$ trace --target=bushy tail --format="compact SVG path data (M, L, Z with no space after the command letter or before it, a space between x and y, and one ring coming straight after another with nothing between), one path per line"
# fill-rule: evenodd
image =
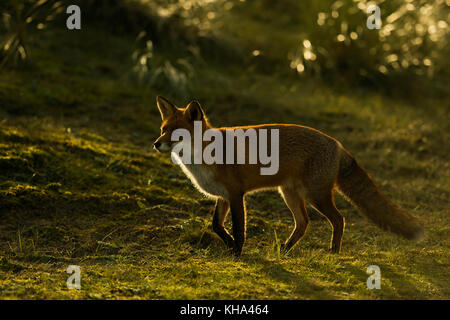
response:
M346 152L342 158L337 182L339 191L366 216L374 223L383 229L396 233L408 239L418 241L422 239L424 235L424 230L415 217L405 210L401 208L388 199L376 185L368 173L355 162L357 161Z

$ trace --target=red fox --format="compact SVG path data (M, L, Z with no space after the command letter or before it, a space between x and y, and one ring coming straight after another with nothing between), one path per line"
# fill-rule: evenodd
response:
M424 234L424 229L415 217L389 200L376 185L369 174L361 167L347 150L335 139L313 128L291 124L266 124L257 126L213 128L199 103L193 100L186 108L180 108L158 95L157 105L162 118L161 135L154 143L154 148L160 152L172 152L178 141L172 141L172 133L177 129L184 129L194 134L194 122L199 121L205 129L214 129L224 136L231 130L241 129L270 130L276 129L279 133L279 170L273 175L264 175L260 173L261 164L230 164L226 163L200 164L192 164L180 163L183 170L200 192L216 200L212 225L214 231L237 256L241 255L246 236L246 220L245 195L251 192L266 189L278 189L293 216L295 223L293 230L286 242L282 246L282 250L287 253L299 240L304 235L308 225L309 219L305 206L306 202L327 218L332 227L331 252L340 253L345 223L344 218L334 205L334 190L338 191L375 224L382 228L412 240L420 240ZM232 235L224 228L224 222L230 210L232 219ZM223 152L228 152L224 147Z

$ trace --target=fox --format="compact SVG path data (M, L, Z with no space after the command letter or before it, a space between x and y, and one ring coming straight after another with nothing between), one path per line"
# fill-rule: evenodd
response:
M288 238L281 246L282 253L288 253L304 235L310 222L306 207L306 203L327 219L332 229L330 252L340 253L345 224L345 219L335 206L334 193L338 192L373 223L382 229L399 235L407 239L418 241L424 238L424 228L417 218L390 200L381 190L370 175L343 146L339 141L318 130L307 126L292 124L265 124L250 126L213 128L198 100L191 101L185 108L177 106L161 96L157 96L156 103L162 120L160 136L154 141L153 148L162 153L171 153L178 142L172 140L172 133L177 129L184 129L194 133L194 122L200 121L203 128L216 130L225 136L228 130L244 129L277 129L279 133L279 169L274 175L262 175L259 170L262 164L231 164L223 163L201 164L178 163L196 188L206 196L215 200L212 221L212 229L236 256L241 256L246 237L246 211L245 196L250 193L266 190L278 190L293 216L294 226ZM231 212L232 234L225 228L225 220Z

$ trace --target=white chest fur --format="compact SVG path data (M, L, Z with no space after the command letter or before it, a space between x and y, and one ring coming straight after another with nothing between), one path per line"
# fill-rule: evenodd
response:
M184 172L190 179L196 188L201 192L210 197L222 197L226 199L228 198L228 192L224 186L220 183L215 180L214 175L211 169L204 165L198 164L185 164L181 163L180 165Z

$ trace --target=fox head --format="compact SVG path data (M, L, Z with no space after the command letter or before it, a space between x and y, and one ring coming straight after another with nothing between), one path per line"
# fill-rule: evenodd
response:
M194 121L202 121L203 128L209 126L208 121L200 105L197 101L192 101L184 108L179 108L161 96L157 96L157 106L160 112L162 120L160 137L156 139L153 146L158 152L170 152L177 142L171 141L172 132L177 129L183 128L188 130L193 137L194 127Z

